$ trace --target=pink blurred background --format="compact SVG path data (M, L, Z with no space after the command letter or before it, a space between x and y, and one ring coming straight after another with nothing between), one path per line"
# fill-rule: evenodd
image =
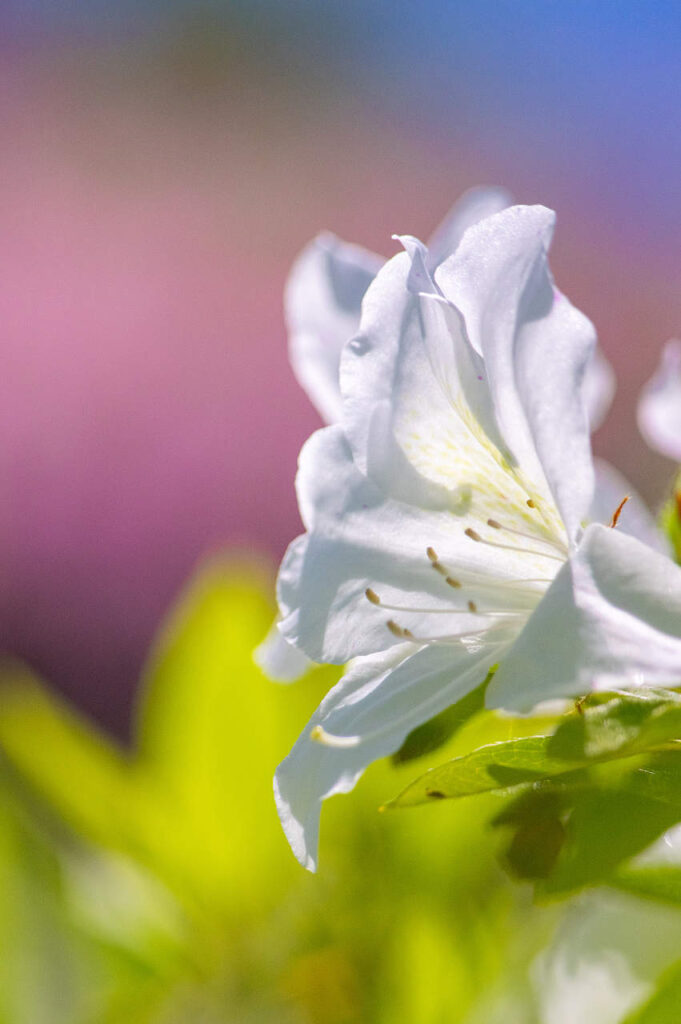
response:
M460 192L478 182L506 185L520 200L554 206L559 218L552 265L562 288L594 321L618 378L616 405L594 442L654 504L662 498L673 467L644 448L634 422L635 399L667 337L681 329L677 139L665 106L677 94L665 35L652 77L629 59L643 28L626 22L604 40L550 19L542 27L546 48L515 25L485 28L483 3L465 24L450 24L443 4L432 5L444 21L422 32L414 58L412 15L381 35L381 21L352 4L346 17L304 19L285 3L269 25L266 4L260 3L261 19L221 9L190 19L174 9L138 23L52 24L36 4L28 24L15 7L7 20L0 83L0 213L3 243L0 306L4 368L0 396L2 504L0 515L0 626L4 651L24 657L99 720L123 733L145 650L163 613L201 556L229 546L277 559L299 528L293 489L297 451L318 420L288 370L281 295L288 268L299 249L323 227L389 255L393 231L427 235ZM658 24L642 26L657 39Z

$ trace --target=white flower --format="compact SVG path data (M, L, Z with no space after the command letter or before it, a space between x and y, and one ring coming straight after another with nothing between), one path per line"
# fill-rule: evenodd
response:
M341 418L342 402L339 378L339 365L343 346L358 332L363 296L384 262L383 258L356 245L346 243L327 232L316 237L302 252L292 268L285 290L285 310L289 340L289 357L296 378L325 423L335 423ZM468 227L510 205L512 199L504 189L491 187L477 187L469 190L455 203L428 243L428 260L431 270L454 252ZM254 652L254 660L269 678L281 683L295 682L310 667L311 661L280 635L277 619L264 640ZM614 389L614 379L609 364L602 356L589 387L595 415L601 420L609 407Z
M367 764L397 749L411 730L476 686L494 663L500 665L488 693L489 704L524 710L541 700L585 693L594 686L664 684L681 679L681 569L633 538L597 524L581 528L592 500L593 474L582 378L595 341L592 325L554 288L546 258L554 216L542 207L512 207L475 225L431 279L424 247L414 239L381 270L365 296L360 333L345 347L341 364L342 422L316 432L302 450L297 484L300 509L307 532L290 546L278 576L282 634L315 661L352 664L343 679L327 696L275 776L275 795L284 828L298 860L314 870L321 800L351 789Z
M339 422L342 414L342 398L339 379L339 366L343 346L358 332L363 297L384 261L381 257L326 233L313 240L296 260L286 286L285 303L290 359L295 375L325 423ZM452 208L432 237L424 254L427 270L432 272L455 251L468 228L507 208L511 202L511 196L501 188L479 187L468 190ZM309 667L310 661L281 637L277 622L254 654L256 662L271 679L285 683L295 681ZM610 406L615 388L614 373L599 349L595 349L584 376L583 392L592 431L599 426ZM600 520L600 509L593 509L591 519Z
M639 401L638 412L639 429L649 446L677 462L681 462L681 341L671 340L664 347L658 369L649 382L645 385Z

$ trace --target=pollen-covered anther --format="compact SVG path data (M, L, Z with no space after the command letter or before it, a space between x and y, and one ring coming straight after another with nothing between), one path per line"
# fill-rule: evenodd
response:
M367 588L365 591L365 596L369 602L377 606L381 604L380 598L373 589Z
M532 509L536 509L537 507L536 503L531 499L527 499L526 503L527 507L531 508Z
M498 521L491 518L487 520L487 525L496 530L500 530L503 529L502 525Z
M474 601L470 600L468 602L468 608L471 613L477 613L477 606Z
M441 575L446 577L448 574L448 570L440 563L438 556L433 547L427 547L426 553L433 569Z
M469 527L464 531L466 536L473 540L477 542L481 542L482 540L481 536L472 528Z
M385 623L392 635L401 639L410 639L414 636L409 630L399 626L392 618Z
M460 589L462 585L459 581L455 579L450 576L446 576L445 582L451 587L455 589Z

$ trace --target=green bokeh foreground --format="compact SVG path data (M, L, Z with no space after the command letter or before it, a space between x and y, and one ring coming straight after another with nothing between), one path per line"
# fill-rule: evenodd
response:
M405 747L402 758L373 766L351 796L328 801L323 820L320 873L312 877L296 864L279 829L272 797L272 773L339 670L316 670L297 685L281 688L263 678L250 657L272 620L267 584L253 568L213 563L199 574L161 631L144 672L132 753L117 747L19 666L5 665L0 692L0 941L0 1023L5 1024L231 1023L240 1024L531 1024L665 1022L680 992L681 888L676 863L654 853L642 864L633 858L680 818L672 738L677 735L675 694L652 696L643 710L615 697L561 719L510 719L479 711L480 701L440 721ZM398 813L376 813L400 792L395 803L437 803ZM655 795L640 790L639 769L656 779Z

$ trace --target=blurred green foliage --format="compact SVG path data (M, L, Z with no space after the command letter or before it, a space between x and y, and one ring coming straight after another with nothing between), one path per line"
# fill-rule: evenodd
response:
M123 749L64 703L20 665L5 664L0 689L0 932L0 1024L219 1024L496 1024L550 1024L531 964L550 946L563 906L532 906L529 887L508 881L496 854L519 875L557 893L598 882L679 904L681 885L674 866L629 860L681 815L673 743L679 706L677 694L651 694L636 704L621 696L600 699L568 716L513 719L482 711L482 690L406 743L399 757L373 766L351 798L330 800L325 810L319 875L308 875L294 860L281 833L272 798L272 773L339 670L318 668L296 686L279 687L262 677L250 655L272 620L267 584L254 568L213 562L199 574L161 629L143 674L132 749ZM447 796L477 793L474 799L446 800L402 814L376 813L394 791L423 792L423 781L404 787L419 771ZM638 773L649 770L655 778L645 791Z
M681 472L676 477L672 489L672 494L662 507L659 517L659 524L662 531L667 537L670 543L673 554L677 562L681 564Z

